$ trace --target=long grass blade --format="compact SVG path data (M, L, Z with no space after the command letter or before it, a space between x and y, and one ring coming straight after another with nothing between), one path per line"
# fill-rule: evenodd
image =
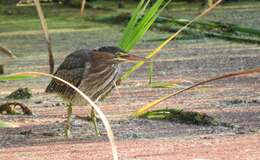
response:
M162 5L163 1L158 0L152 7L144 16L142 19L135 28L133 32L132 30L133 36L129 42L128 42L126 50L127 51L131 50L141 39L144 35L149 29L155 21L163 9L167 6L170 1L167 2L163 7L159 8Z
M129 22L119 43L119 47L128 52L129 51L139 42L144 35L149 29L161 12L170 2L171 0L166 1L166 2L163 6L164 0L157 0L149 10L147 10L147 7L150 2L150 0L146 1L146 3L142 0L139 4L136 9L133 13ZM141 15L144 14L143 16Z
M203 85L210 82L214 81L231 77L243 75L255 73L260 73L260 68L256 68L254 69L245 70L243 71L233 72L223 75L219 76L203 81L197 83L191 86L176 92L162 97L149 103L142 107L132 114L134 117L138 117L142 115L147 111L156 105L166 100L183 92L194 88L198 86Z
M4 75L0 76L0 81L5 81L18 80L22 80L27 79L34 78L34 76L28 75Z
M176 37L191 24L195 21L196 21L200 18L207 14L212 10L220 3L223 1L221 0L219 0L210 7L204 11L199 15L190 21L184 26L165 40L163 43L154 50L147 55L146 58L149 59L153 57L155 55L165 46L173 39ZM146 62L144 61L142 61L136 64L132 67L126 72L124 74L121 78L121 80L125 80L128 79L131 74L139 68Z
M60 78L50 74L39 72L21 72L19 73L15 73L8 76L10 80L11 78L15 79L18 75L18 77L24 77L29 76L27 77L34 76L41 76L50 77L60 81L64 83L72 88L78 93L93 107L100 117L106 129L109 140L111 144L112 150L113 159L116 160L118 160L117 148L115 142L113 133L110 125L107 119L104 114L98 106L86 95L80 90L76 87L70 83Z
M133 40L134 38L137 34L138 33L142 32L142 30L137 30L137 26L140 25L141 22L139 21L143 21L141 19L142 14L144 14L147 7L150 2L150 0L149 0L144 4L143 4L142 8L136 13L136 17L134 14L133 19L134 21L132 22L130 27L127 31L127 33L123 35L122 39L123 43L123 47L119 46L123 49L128 52L129 51L130 51L133 46L134 45L129 45L135 40ZM131 20L130 21L131 23Z
M136 24L141 15L141 11L143 7L144 3L144 0L141 0L138 5L136 9L134 11L129 22L128 22L127 26L124 31L123 35L119 43L119 46L123 49L127 48L126 47L126 44L129 40L131 36L131 34L129 34L133 31L134 27Z
M34 0L34 1L36 8L41 24L42 29L44 34L48 49L49 64L50 70L49 72L52 73L54 72L54 59L52 49L51 43L51 39L49 35L48 30L47 24L42 10L39 0Z

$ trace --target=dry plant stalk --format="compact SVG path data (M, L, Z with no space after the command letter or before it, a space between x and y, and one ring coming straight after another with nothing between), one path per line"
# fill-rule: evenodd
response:
M181 28L176 32L169 37L159 46L156 49L151 52L145 57L147 60L153 57L154 56L165 46L172 40L176 37L191 24L195 21L209 13L209 12L215 8L218 4L222 2L222 0L218 0L217 2L212 5L212 6L208 8L199 15L193 19L191 21ZM123 80L127 79L133 72L142 66L145 62L146 61L142 61L136 64L127 71L121 78Z
M76 87L70 83L58 77L47 73L39 72L19 72L21 73L16 73L9 75L0 77L0 80L6 80L10 79L12 80L18 77L24 78L29 77L41 76L50 77L60 81L64 83L72 88L78 93L93 107L100 117L104 125L107 132L107 135L111 145L112 149L113 160L118 160L117 148L115 142L113 133L110 125L107 119L104 114L101 110L89 97Z
M42 30L44 34L48 49L49 64L50 70L49 68L49 73L51 73L51 75L54 71L54 59L52 51L51 40L50 36L49 36L47 24L41 7L39 0L34 0L34 1L36 8L41 24Z
M6 48L2 46L0 46L0 51L8 56L12 58L16 58L16 57L12 52L12 51L7 48Z
M165 96L158 99L154 101L149 103L142 107L132 114L132 116L137 117L141 116L142 115L151 108L160 103L166 100L183 92L194 88L198 86L203 85L210 82L218 80L227 78L236 76L249 74L256 73L260 73L260 68L256 68L254 69L245 70L243 71L233 72L223 75L219 76L203 81L197 83L191 86L176 92Z
M10 51L12 50L9 50L9 49L2 46L0 46L0 53L2 53L9 57L13 58L13 59L17 57ZM4 74L4 64L7 64L8 61L6 60L2 60L4 61L0 61L1 65L0 63L0 74Z
M82 0L81 3L81 5L80 16L84 16L84 12L86 3L86 0Z

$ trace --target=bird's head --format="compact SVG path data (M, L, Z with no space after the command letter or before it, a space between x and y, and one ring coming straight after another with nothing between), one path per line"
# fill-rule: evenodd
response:
M129 61L144 61L145 59L145 58L138 56L130 54L129 54L120 48L119 47L111 46L106 46L93 50L93 53L94 59L99 60L105 61L108 62L117 63Z

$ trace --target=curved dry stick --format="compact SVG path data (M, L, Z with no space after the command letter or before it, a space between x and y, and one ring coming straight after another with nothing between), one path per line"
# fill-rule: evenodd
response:
M11 52L12 51L7 48L0 46L0 51L8 56L12 58L16 58L16 56Z
M194 88L201 85L208 83L213 81L222 79L235 76L249 74L256 73L260 73L260 68L254 68L256 69L252 69L241 71L229 73L224 75L215 77L204 81L199 82L191 86L176 92L165 96L158 99L154 101L149 103L138 110L132 114L132 116L137 117L138 117L148 110L149 109L153 107L161 102L166 100L183 92Z
M118 160L117 148L115 144L114 136L110 125L107 119L104 114L98 106L86 95L80 90L76 87L70 83L60 78L53 75L47 73L37 72L22 72L18 73L11 74L13 75L28 76L32 75L45 76L53 78L62 82L66 84L72 88L81 95L84 99L88 101L88 102L95 110L99 115L107 131L108 137L111 144L112 150L113 159L116 160Z
M47 24L41 7L39 0L34 0L35 6L40 20L42 29L45 36L45 39L47 44L48 50L49 63L50 71L48 72L53 73L54 71L54 59L52 51L51 40L50 36L49 36Z

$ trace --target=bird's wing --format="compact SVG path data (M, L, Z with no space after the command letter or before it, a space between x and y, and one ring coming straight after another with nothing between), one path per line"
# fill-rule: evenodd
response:
M67 56L63 62L58 68L54 75L67 81L77 87L79 86L83 78L83 74L90 68L90 60L89 55L91 51L87 50L80 50L72 53L68 56ZM57 80L53 79L52 80L46 89L46 92L53 93L58 93L65 97L70 99L71 98L75 95L75 92L72 88L65 84Z

